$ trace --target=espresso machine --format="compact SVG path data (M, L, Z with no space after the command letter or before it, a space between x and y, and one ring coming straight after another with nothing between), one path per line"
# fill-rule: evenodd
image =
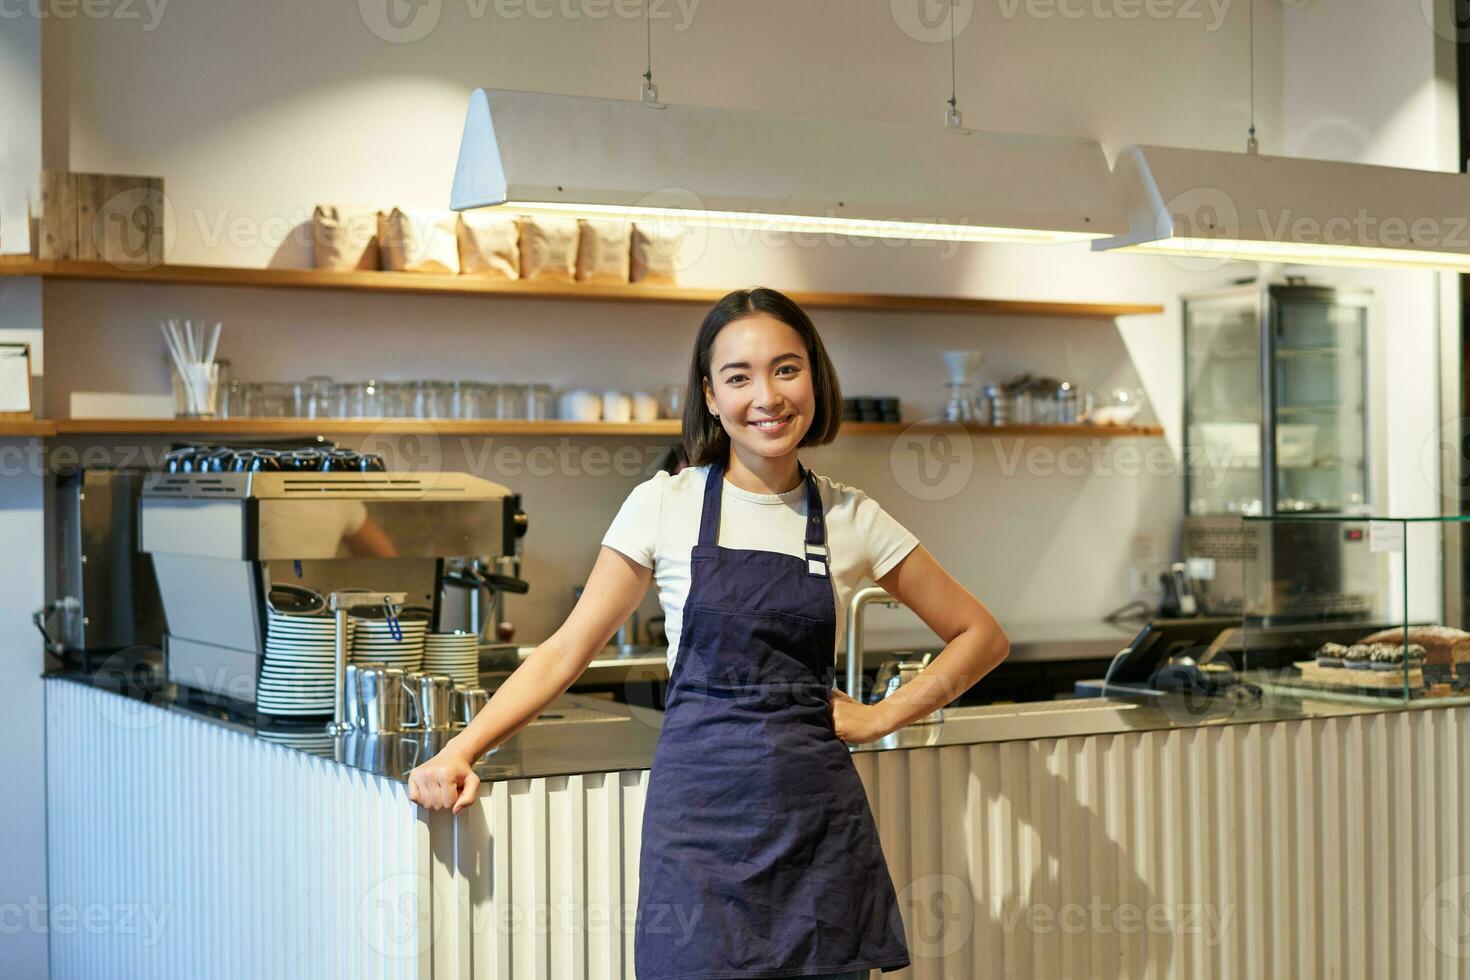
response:
M463 472L158 472L147 477L141 494L140 549L150 555L166 617L165 654L168 680L180 686L253 705L266 636L266 598L275 586L294 585L325 595L350 590L403 593L407 605L423 607L434 630L456 627L443 606L447 569L460 579L468 570L519 567L519 550L527 524L518 496L502 485ZM500 571L486 587L525 592L525 583Z

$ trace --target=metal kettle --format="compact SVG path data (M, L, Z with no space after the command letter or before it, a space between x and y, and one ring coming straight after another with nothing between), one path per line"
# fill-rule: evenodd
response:
M914 679L928 665L932 658L932 653L926 652L919 660L889 659L881 664L875 676L874 686L868 703L876 703L887 697L896 691L904 684ZM943 707L938 707L910 724L931 724L943 721Z

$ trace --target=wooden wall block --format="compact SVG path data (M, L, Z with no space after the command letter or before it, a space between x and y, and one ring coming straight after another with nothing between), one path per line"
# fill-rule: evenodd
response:
M152 267L163 263L165 250L163 178L128 175L75 174L77 258L130 266Z
M77 231L76 174L45 170L42 175L40 231L38 256L42 259L73 259L77 257Z
M95 261L103 259L101 240L99 233L102 224L100 212L105 201L103 176L92 174L74 174L76 191L77 259Z

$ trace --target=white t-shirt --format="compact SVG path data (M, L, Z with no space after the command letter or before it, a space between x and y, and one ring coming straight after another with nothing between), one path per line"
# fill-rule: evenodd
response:
M673 477L663 471L632 489L601 543L654 570L669 645L668 666L671 672L677 656L685 602L690 586L690 550L697 543L708 465L685 468ZM866 581L881 578L920 543L917 538L860 490L816 476L824 512L837 623L834 657L845 646L845 613L851 596ZM735 487L725 479L717 543L726 548L759 550L803 556L806 527L806 484L781 494L758 494Z

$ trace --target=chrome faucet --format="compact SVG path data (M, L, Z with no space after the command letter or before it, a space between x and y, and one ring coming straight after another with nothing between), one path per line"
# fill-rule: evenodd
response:
M876 602L890 608L898 608L901 603L880 586L871 586L858 590L850 601L847 612L846 693L856 700L863 701L860 689L862 673L863 653L861 637L865 606Z

